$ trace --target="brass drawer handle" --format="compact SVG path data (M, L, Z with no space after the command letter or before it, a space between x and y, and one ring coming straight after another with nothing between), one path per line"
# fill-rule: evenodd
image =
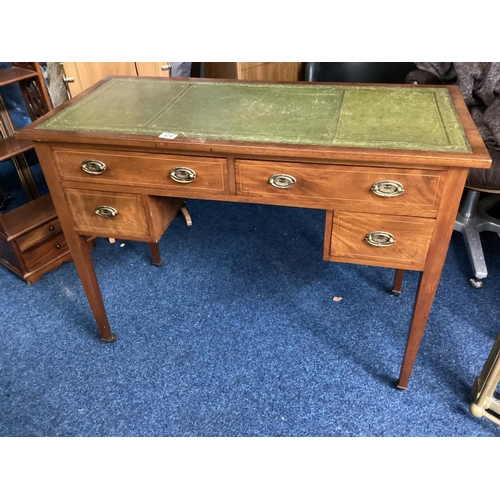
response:
M296 180L293 176L286 174L275 174L268 178L269 184L274 187L281 189L288 189L292 187L296 184Z
M395 197L400 195L404 193L404 187L400 182L391 180L382 180L373 184L371 188L372 192L379 196L384 197Z
M106 169L106 165L102 162L98 160L89 159L84 161L83 161L81 165L82 170L87 173L93 175L99 175L103 174Z
M94 212L95 214L102 217L107 219L116 217L118 215L118 211L114 208L109 206L96 206Z
M171 170L169 175L171 179L179 183L183 183L184 184L193 182L196 179L197 175L195 171L189 168L185 167L176 167Z
M396 241L394 237L391 233L380 231L374 231L366 234L365 239L370 245L378 247L386 247L394 245Z

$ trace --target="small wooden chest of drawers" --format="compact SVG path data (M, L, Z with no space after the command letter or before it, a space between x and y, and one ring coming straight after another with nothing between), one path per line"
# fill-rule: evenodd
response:
M50 195L45 195L9 212L3 216L0 228L0 262L24 280L27 284L32 284L40 279L43 274L57 268L64 262L72 259L59 223Z

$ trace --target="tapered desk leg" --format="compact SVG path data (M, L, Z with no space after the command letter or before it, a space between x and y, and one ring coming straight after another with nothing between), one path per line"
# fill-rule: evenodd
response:
M397 296L401 295L402 291L402 283L404 278L405 272L405 270L401 269L397 269L395 273L395 275L392 290L392 294L396 296Z
M149 246L152 259L152 263L154 266L161 267L162 265L162 261L158 243L151 243L150 241Z
M49 146L37 143L35 146L37 155L41 165L67 243L73 260L93 314L100 334L101 340L105 342L116 342L116 336L111 331L91 255L91 247L87 241L87 237L78 235L75 230L71 214L61 185L58 180L57 173Z
M407 389L410 377L424 332L427 321L440 278L440 273L423 271L421 274L409 332L399 380L397 386L400 389Z
M454 224L467 172L452 169L448 172L446 185L443 193L441 206L437 218L425 265L420 277L417 293L404 356L397 388L402 389L407 389L410 377L417 355L440 279L453 229Z
M104 305L101 293L91 255L90 247L85 236L80 236L73 233L71 236L65 233L66 238L79 276L97 325L102 342L115 342L117 337L111 331Z

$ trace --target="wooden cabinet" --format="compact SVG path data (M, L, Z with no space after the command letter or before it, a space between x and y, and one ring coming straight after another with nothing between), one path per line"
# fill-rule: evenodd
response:
M12 160L22 185L28 203L4 213L0 213L0 263L19 276L30 285L46 273L59 267L62 263L71 259L70 254L49 193L41 197L23 153L33 149L33 142L14 138L14 128L2 99L0 97L0 161ZM42 116L52 108L40 68L39 63L14 63L12 67L0 70L0 86L11 85L18 85L23 95L30 118L34 120Z
M170 76L170 63L166 62L62 62L65 74L65 79L70 97L74 97L84 90L90 87L106 76L111 75L152 76L157 76L166 77Z
M298 81L303 80L304 63L300 62L205 62L205 77L210 78L235 79L241 80L264 81Z

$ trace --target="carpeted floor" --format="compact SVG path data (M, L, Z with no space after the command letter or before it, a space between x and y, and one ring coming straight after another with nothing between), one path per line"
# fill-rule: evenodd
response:
M189 228L178 215L160 243L164 265L160 269L151 265L147 243L99 240L92 252L112 329L118 336L117 344L102 345L73 264L68 263L30 287L1 266L2 316L0 367L0 436L500 436L500 429L491 422L474 418L468 412L471 385L481 369L500 327L497 303L500 287L499 238L491 233L484 236L490 275L483 290L473 290L467 283L470 272L461 234L454 234L438 293L407 392L395 389L419 273L407 272L402 297L391 296L392 270L323 262L322 257L323 211L243 204L191 201L187 204L194 221Z

